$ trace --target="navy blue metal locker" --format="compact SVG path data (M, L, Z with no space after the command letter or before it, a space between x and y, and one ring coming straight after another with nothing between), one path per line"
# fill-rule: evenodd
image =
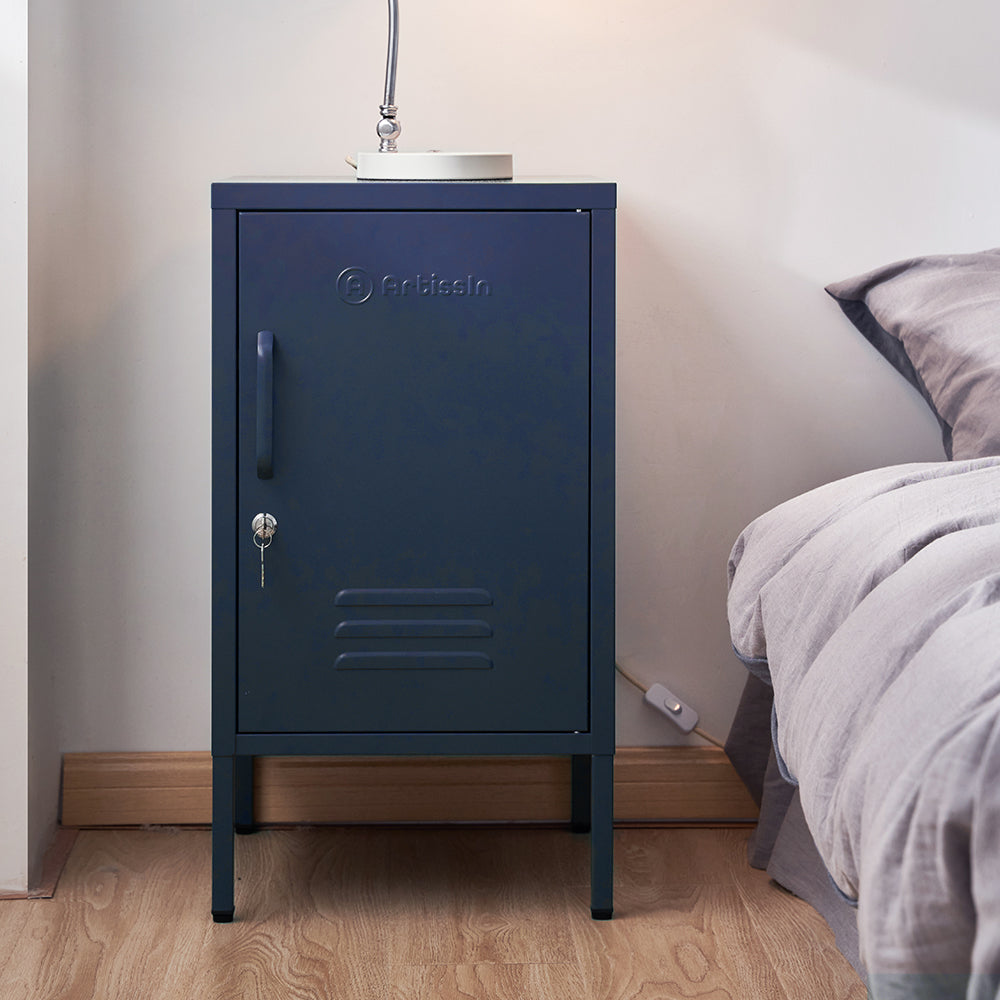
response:
M252 759L255 754L568 754L574 761L573 821L592 830L594 916L611 915L611 763L613 751L613 453L614 185L594 182L437 183L233 182L213 185L213 464L213 914L218 921L233 918L232 830L252 826Z

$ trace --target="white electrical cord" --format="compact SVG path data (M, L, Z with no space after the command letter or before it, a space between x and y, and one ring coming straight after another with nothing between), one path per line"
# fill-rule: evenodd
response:
M682 702L660 685L647 686L616 662L615 668L624 678L647 696L645 700L651 704L669 718L685 732L692 731L705 740L720 748L724 748L724 744L695 724L686 726L680 721L683 717L685 709L692 717L696 724L698 716ZM647 697L655 692L654 698ZM665 702L661 695L667 695Z

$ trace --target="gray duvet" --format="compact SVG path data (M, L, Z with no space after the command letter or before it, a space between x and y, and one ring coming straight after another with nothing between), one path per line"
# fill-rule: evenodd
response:
M1000 980L1000 458L882 468L830 484L785 503L754 521L738 538L730 559L729 615L734 648L751 670L774 686L773 740L784 774L798 786L805 819L835 886L857 906L861 956L875 997L996 997Z

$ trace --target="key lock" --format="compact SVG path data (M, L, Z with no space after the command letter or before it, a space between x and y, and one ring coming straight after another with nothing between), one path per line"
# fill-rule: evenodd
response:
M271 331L263 330L257 334L256 379L256 444L257 478L264 480L273 478L273 383L274 361L274 337ZM251 525L253 542L260 549L261 561L260 585L263 590L265 584L264 565L264 553L272 541L277 528L277 519L270 513L260 512L253 517Z
M264 554L266 549L271 543L277 528L277 519L269 513L259 513L254 516L251 526L254 544L260 549L261 561L261 568L260 585L263 590L265 584L264 567Z

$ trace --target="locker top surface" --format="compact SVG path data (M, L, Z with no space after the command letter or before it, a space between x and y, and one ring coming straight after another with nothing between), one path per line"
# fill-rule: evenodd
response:
M354 177L238 178L212 183L212 208L246 211L430 210L501 210L505 211L614 209L616 205L616 183L590 178L525 177L509 181L358 181Z

